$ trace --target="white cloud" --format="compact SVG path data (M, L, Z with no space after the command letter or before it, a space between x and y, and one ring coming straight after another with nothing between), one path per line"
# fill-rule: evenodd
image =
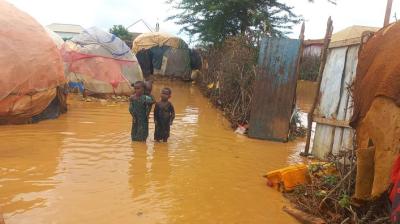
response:
M43 25L47 25L54 22L79 24L85 27L97 26L106 30L115 24L121 24L127 26L140 19L144 19L149 24L154 27L157 21L159 21L161 30L167 32L178 35L180 27L170 21L168 22L163 21L169 16L175 14L174 9L163 0L67 0L8 0L19 8L27 12L35 18ZM332 15L335 31L337 31L352 25L378 26L382 26L386 4L386 0L337 0L338 4L336 6L329 3L325 0L315 0L315 3L309 3L308 0L281 0L295 7L295 12L304 16L306 23L306 38L323 38L325 31L327 18ZM143 32L147 30L142 25L131 27L131 31ZM400 1L394 1L393 9L393 13L399 12ZM297 37L299 33L299 26L296 26L291 37ZM186 35L180 34L185 40L189 39Z
M116 1L110 0L49 0L8 0L20 9L27 12L43 25L47 25L53 23L66 23L79 24L86 28L93 26L99 27L103 29L108 30L112 25L119 24L127 26L140 19L144 20L150 25L154 27L158 20L161 30L169 33L178 34L180 27L170 21L166 22L164 20L169 16L174 13L170 5L166 4L164 0L120 0ZM138 32L143 32L148 30L139 27ZM136 26L131 29L138 28Z
M313 3L310 3L306 0L282 0L288 4L295 7L295 13L303 15L306 22L306 32L305 34L307 39L323 38L326 28L326 23L329 16L331 16L333 21L334 32L339 31L347 27L354 25L359 25L379 27L383 26L384 16L386 8L386 0L337 0L337 5L333 5L327 2L327 0L317 0ZM400 2L398 1L394 1L392 13L392 16L397 12L399 12ZM291 37L297 37L300 31L300 26L296 26ZM390 21L394 21L394 18L392 17Z

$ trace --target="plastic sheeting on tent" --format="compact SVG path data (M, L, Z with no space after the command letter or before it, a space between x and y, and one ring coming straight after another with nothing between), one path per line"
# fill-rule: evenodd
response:
M56 96L56 90L57 86L65 82L62 60L59 51L42 26L37 23L33 18L5 1L0 0L0 65L1 69L0 82L0 123L18 123L27 122L32 116L37 115L45 109Z
M333 34L331 40L329 47L331 48L345 46L355 45L360 44L362 34L365 32L369 32L370 33L379 30L379 28L375 27L360 26L354 25L355 26L351 26Z
M154 32L152 33L146 33L142 34L135 38L133 42L133 48L132 48L135 53L137 53L141 50L145 49L149 49L157 46L161 47L162 46L166 46L179 49L180 48L184 49L188 49L188 46L181 38L170 35L170 34L158 32Z
M62 52L64 60L67 64L67 79L72 85L77 86L81 89L88 90L88 94L93 94L108 95L112 94L119 95L127 95L131 94L133 90L131 86L135 81L143 80L142 71L136 58L127 45L120 39L114 35L95 27L86 30L65 43Z
M139 57L140 66L144 72L144 76L147 77L153 73L162 75L178 77L185 79L190 79L191 69L190 52L187 44L182 39L163 33L156 32L154 33L147 33L139 35L133 42L133 50Z

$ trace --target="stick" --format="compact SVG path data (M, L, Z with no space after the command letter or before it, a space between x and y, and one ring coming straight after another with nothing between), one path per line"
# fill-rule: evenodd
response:
M307 137L305 149L304 153L301 153L302 156L307 156L309 155L309 151L311 139L311 135L313 119L313 115L318 101L320 88L322 79L323 72L325 67L325 63L327 59L327 54L329 45L333 30L331 17L328 18L326 33L324 41L324 47L322 53L321 62L317 79L317 86L314 101L311 109L308 115L308 124Z
M301 64L304 47L304 38L305 26L305 22L302 23L301 31L299 36L300 44L299 53L296 64L296 75L295 73L296 79L296 84L294 88L294 97L292 103L292 108L291 112L292 116L296 108L297 94L297 81L299 80L300 72L300 64ZM293 124L292 123L292 119L289 120L290 124L289 125ZM291 130L288 131L291 132ZM292 134L290 133L289 133L290 135Z
M319 209L321 209L323 203L338 189L343 183L352 173L354 170L354 166L341 180L325 197L320 203L319 205Z
M283 208L283 212L284 211L295 218L299 221L304 224L326 224L326 222L322 219L306 213L297 209L296 209L289 207L284 206Z
M386 14L385 12L384 26L387 26L389 24L391 12L393 0L389 0L387 1Z

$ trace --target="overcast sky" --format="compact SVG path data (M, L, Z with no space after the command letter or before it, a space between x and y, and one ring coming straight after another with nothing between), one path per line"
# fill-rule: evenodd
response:
M138 20L143 19L150 25L154 27L157 21L159 21L161 30L167 32L178 35L180 27L171 22L164 22L165 18L175 13L171 6L165 3L166 0L8 0L21 9L27 12L43 25L47 25L53 23L66 23L79 24L86 28L96 26L108 30L112 25L117 24L128 26ZM334 24L334 32L352 25L376 26L380 27L383 23L386 4L386 0L337 0L338 4L333 5L324 0L315 0L315 3L310 3L306 0L281 0L284 2L295 7L294 11L298 14L303 16L306 22L306 39L322 38L324 35L328 16L332 16ZM147 32L147 28L141 23L130 28L130 31L143 32ZM394 0L393 11L391 20L394 21L393 15L400 10L400 0ZM297 37L299 33L299 28L297 25L290 37ZM187 40L187 36L181 34L182 37Z

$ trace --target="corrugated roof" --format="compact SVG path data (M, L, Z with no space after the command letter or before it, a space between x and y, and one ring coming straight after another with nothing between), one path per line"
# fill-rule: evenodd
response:
M65 24L57 23L53 23L49 25L48 24L47 28L54 32L58 32L73 33L77 33L77 34L81 33L84 29L82 26L74 24Z
M354 25L333 34L331 39L330 48L344 46L358 44L362 43L361 42L361 37L364 32L375 32L379 30L381 28L375 27L362 26Z

